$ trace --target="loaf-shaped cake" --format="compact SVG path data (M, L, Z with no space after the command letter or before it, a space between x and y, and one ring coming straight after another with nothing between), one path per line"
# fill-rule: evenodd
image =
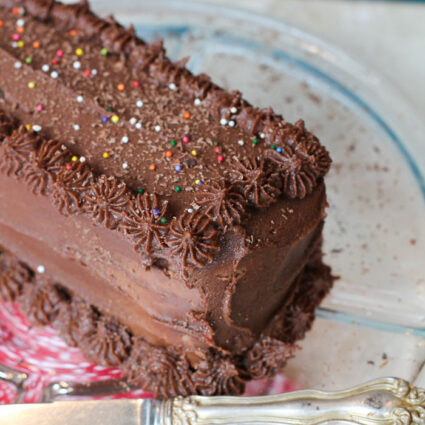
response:
M330 269L322 263L321 238L327 204L324 179L331 163L328 152L300 120L293 125L269 109L257 109L242 98L241 93L222 90L205 75L194 76L185 68L185 61L171 63L160 42L148 45L112 19L101 19L91 12L87 3L67 5L51 0L0 0L0 295L7 301L17 301L34 324L54 326L69 344L78 346L87 358L103 365L119 366L128 380L160 397L193 394L242 394L246 381L269 377L280 371L296 349L296 343L311 326L315 309L332 285Z

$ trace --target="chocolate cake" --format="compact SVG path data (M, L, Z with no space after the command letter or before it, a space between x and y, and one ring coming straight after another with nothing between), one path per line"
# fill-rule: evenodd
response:
M7 301L17 301L35 325L53 324L68 343L79 347L87 358L104 365L119 366L129 380L161 397L192 394L240 394L247 380L269 377L280 371L313 321L315 309L333 284L329 268L322 263L321 238L327 204L324 179L332 160L317 138L306 130L303 120L290 124L270 109L255 109L236 92L228 92L213 84L206 75L193 76L185 67L186 61L171 63L160 42L148 45L111 18L104 20L93 14L86 3L66 5L50 0L0 0L0 295Z

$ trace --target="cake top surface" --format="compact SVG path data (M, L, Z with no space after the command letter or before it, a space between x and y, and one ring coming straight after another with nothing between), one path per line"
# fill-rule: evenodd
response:
M139 197L132 204L134 212L141 219L159 226L165 223L166 214L177 217L170 227L170 243L176 251L187 249L181 243L188 228L195 235L202 236L211 249L205 259L203 250L191 256L201 263L210 261L216 246L207 242L215 239L215 233L240 223L257 208L265 208L281 197L303 198L309 195L327 172L331 162L328 153L315 136L308 132L300 119L294 126L269 109L257 109L241 98L240 92L228 92L213 84L206 75L194 76L185 68L186 60L171 64L160 42L150 45L137 38L132 28L126 30L111 18L104 20L93 14L86 2L68 5L48 0L3 0L0 9L0 46L4 54L1 59L4 70L8 68L6 104L12 106L10 111L36 133L47 139L57 139L73 153L70 166L87 165L99 179L98 185L85 199L86 203L95 203L101 197L111 198L117 205L127 205L127 190L133 198L142 193L155 194L149 197ZM162 240L155 232L151 235L161 246ZM128 232L137 224L126 223ZM118 179L111 182L108 178L112 176Z

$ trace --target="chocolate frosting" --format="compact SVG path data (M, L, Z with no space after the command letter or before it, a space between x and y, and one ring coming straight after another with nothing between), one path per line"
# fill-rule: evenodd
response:
M21 295L25 283L31 280L32 274L29 269L18 261L11 255L5 252L0 252L0 294L3 299L7 301L14 301L17 297Z
M314 318L314 309L333 283L329 270L321 261L319 244L326 203L323 179L330 166L330 157L316 137L307 131L302 120L292 125L270 109L258 110L245 101L238 92L225 92L204 75L194 76L185 68L186 62L170 63L160 42L148 45L110 18L104 20L94 15L85 2L68 6L51 0L3 0L0 10L0 140L0 185L8 193L17 190L10 202L0 194L0 242L18 257L0 249L0 293L6 300L18 300L31 321L37 324L53 324L69 344L79 346L86 357L102 364L122 367L127 378L162 397L192 394L241 394L246 380L271 376L283 367ZM42 261L50 272L42 278L30 269ZM26 207L28 197L39 214L37 219ZM64 237L53 229L61 225ZM315 249L318 257L307 260ZM251 310L259 303L261 312Z
M249 351L246 357L245 363L250 379L256 380L269 378L275 375L284 368L288 359L292 357L296 347L286 343L278 339L271 338L267 336L256 342ZM304 328L300 327L293 331L298 336L304 332L306 328L306 323L303 323Z
M37 283L28 284L23 286L23 291L19 299L22 310L33 324L37 325L47 325L53 322L57 317L61 304L68 300L68 296L66 290L59 285L39 278Z
M131 200L123 215L123 221L119 224L126 234L134 241L134 249L137 251L142 251L150 256L155 248L165 248L164 236L167 232L167 226L161 222L166 219L167 207L167 201L161 204L158 198L155 194L149 194L145 193L144 195L138 194L135 200Z
M198 210L194 212L186 212L181 216L178 219L174 218L170 226L170 233L167 242L171 249L172 254L180 256L182 260L183 269L185 270L190 266L202 266L212 262L215 253L220 249L218 243L218 232L210 219L204 214Z
M141 338L135 339L130 358L124 366L125 373L129 381L139 385L143 388L147 388L158 397L163 398L167 398L172 394L195 394L196 390L191 378L191 370L190 363L185 354L173 349L168 349L158 346L153 346Z
M156 397L165 398L189 394L212 395L241 394L248 380L268 378L280 372L297 347L292 341L301 339L309 328L314 317L314 309L329 290L333 281L329 268L321 262L320 249L297 279L290 305L279 312L255 344L241 355L227 355L214 348L207 349L200 352L200 360L193 362L187 355L187 351L182 347L165 347L150 343L143 338L132 336L126 327L110 316L101 313L95 308L63 288L60 284L50 280L48 276L41 277L0 246L0 276L20 275L20 289L12 299L16 299L30 320L36 325L52 323L69 345L78 346L87 358L106 366L119 366L129 381L153 393ZM0 278L0 296L7 301L11 300L8 293L9 282ZM300 326L287 326L286 321L289 316L297 320L296 314L308 317L308 321L300 321ZM282 329L286 329L286 333L282 333Z
M43 142L38 141L39 135L25 134L23 127L0 145L0 170L9 175L18 176L21 172L34 193L51 193L52 201L63 215L79 213L82 208L97 223L112 229L122 229L123 215L130 215L141 180L146 191L160 198L158 203L169 204L169 216L154 217L154 225L166 227L176 217L169 231L171 237L160 237L158 229L145 240L139 238L135 246L147 264L154 262L154 256L167 256L169 252L163 252L168 240L172 242L171 253L181 256L182 276L190 276L189 269L203 267L217 255L223 235L237 225L244 225L244 219L255 213L255 209L268 207L282 196L303 199L311 193L327 172L331 162L327 152L315 136L308 132L300 119L294 126L269 109L255 109L236 92L229 93L215 85L204 75L194 76L185 67L185 60L174 64L166 57L161 43L148 45L136 37L133 29L125 29L111 18L104 20L93 14L86 2L70 5L48 0L4 0L5 8L21 6L25 9L25 30L20 36L25 43L31 43L34 37L43 36L41 48L31 51L30 61L12 68L16 82L31 79L37 100L43 103L44 97L38 96L39 86L45 88L46 95L52 100L59 87L64 91L63 106L46 105L46 112L33 113L28 110L33 102L24 99L20 87L4 90L7 108L14 102L18 108L12 113L30 122L43 138ZM217 242L200 245L190 237L180 248L176 247L187 211L198 208L217 225ZM15 15L5 9L6 18L0 48L4 49L4 61L23 60L21 50L12 48L7 40L13 36ZM49 62L50 55L54 56L55 77L50 78L38 70ZM146 227L152 228L152 219L145 215L139 226L139 233ZM184 141L172 141L174 147L165 153L164 144L180 136ZM81 123L72 132L66 116ZM1 118L6 134L14 124ZM99 159L106 146L108 161ZM84 164L72 161L82 156L88 161ZM206 239L210 237L211 226L205 226ZM53 139L65 140L67 149ZM83 74L83 66L88 66L86 78ZM138 131L133 119L143 128ZM125 163L120 162L120 158L129 158ZM126 140L126 147L117 140ZM98 51L106 51L103 58Z
M85 195L84 208L95 221L99 224L103 224L109 229L116 229L120 223L120 220L130 201L129 194L127 193L125 185L121 183L114 177L101 176L96 182L89 187Z
M131 347L131 338L127 329L116 320L112 318L102 317L96 317L93 322L93 316L90 316L91 321L83 321L84 326L80 326L80 338L79 343L84 347L83 351L87 358L106 366L119 366L128 358Z
M205 360L203 360L199 363L195 372L194 373L192 378L196 385L197 393L204 395L229 394L240 394L244 391L246 378L244 372L231 356L222 356L209 353Z
M203 208L204 213L212 220L216 222L223 229L234 224L241 224L244 215L246 211L246 198L238 191L236 186L227 179L222 179L204 187L204 191L198 193L195 199L196 204Z

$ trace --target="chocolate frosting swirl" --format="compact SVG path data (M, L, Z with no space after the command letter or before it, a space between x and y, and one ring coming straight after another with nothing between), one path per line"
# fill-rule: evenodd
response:
M259 208L269 206L281 193L278 187L278 182L272 178L272 171L265 160L253 157L239 160L236 163L236 171L243 196L254 206Z
M69 297L65 289L55 283L38 279L37 283L29 285L25 285L23 292L19 300L21 308L31 322L37 325L47 325L53 322L56 318L59 312L59 307L62 302L67 302Z
M131 337L128 330L122 325L114 319L103 316L97 316L90 314L85 321L83 321L79 328L79 345L83 347L83 351L87 358L91 359L105 366L120 366L128 357L132 346Z
M252 379L264 379L269 378L275 375L284 368L288 359L293 356L294 346L273 338L266 337L255 343L245 358L245 365L248 372Z
M190 363L184 354L180 354L173 350L158 346L154 346L141 338L135 338L131 355L126 366L126 374L130 382L134 382L148 389L161 398L166 398L176 396L180 394L186 394L195 393L195 388L190 375Z
M135 242L134 249L137 251L142 251L148 255L152 255L154 246L164 248L166 245L164 241L164 234L168 231L168 226L163 223L164 219L166 222L166 215L168 203L166 202L161 203L158 197L154 194L138 194L135 200L131 200L128 209L124 212L122 221L120 225L124 232Z
M15 301L21 294L24 288L24 284L32 280L32 273L26 266L19 262L16 258L9 254L0 250L0 296L7 301Z
M99 224L104 224L107 229L115 229L119 224L121 218L129 202L129 197L124 184L119 182L115 177L106 178L105 176L101 176L96 182L89 187L85 194L85 199L84 208L95 220Z
M41 144L39 149L33 157L31 162L26 162L23 169L24 180L31 190L33 194L41 194L46 195L48 189L52 184L54 179L53 174L58 172L65 164L67 155L67 152L61 149L61 145L57 141L49 140Z
M167 242L171 249L172 254L179 255L185 272L188 266L202 266L209 263L213 260L214 254L219 251L219 246L217 242L218 238L218 232L210 219L206 215L199 211L190 213L186 212L181 216L178 219L174 218L170 226L170 233Z
M61 171L57 174L55 181L52 185L51 196L52 203L62 215L67 215L76 214L81 211L83 202L83 195L92 179L92 176L85 164L80 163L69 167L63 167Z
M228 394L238 394L242 393L245 387L245 382L241 375L241 372L230 357L211 355L206 355L206 359L201 361L197 366L195 371L193 374L193 380L195 383L198 393L203 395Z
M222 179L217 182L213 182L209 185L205 186L203 191L198 193L195 199L196 204L203 207L204 212L211 220L216 221L221 228L235 224L241 224L241 223L246 211L246 198L240 193L236 184L232 184L228 179Z
M4 173L8 176L13 176L17 177L20 175L26 161L31 161L34 155L37 150L39 141L35 134L28 133L22 125L12 134L4 137L0 146L0 171ZM8 125L12 125L11 120Z

